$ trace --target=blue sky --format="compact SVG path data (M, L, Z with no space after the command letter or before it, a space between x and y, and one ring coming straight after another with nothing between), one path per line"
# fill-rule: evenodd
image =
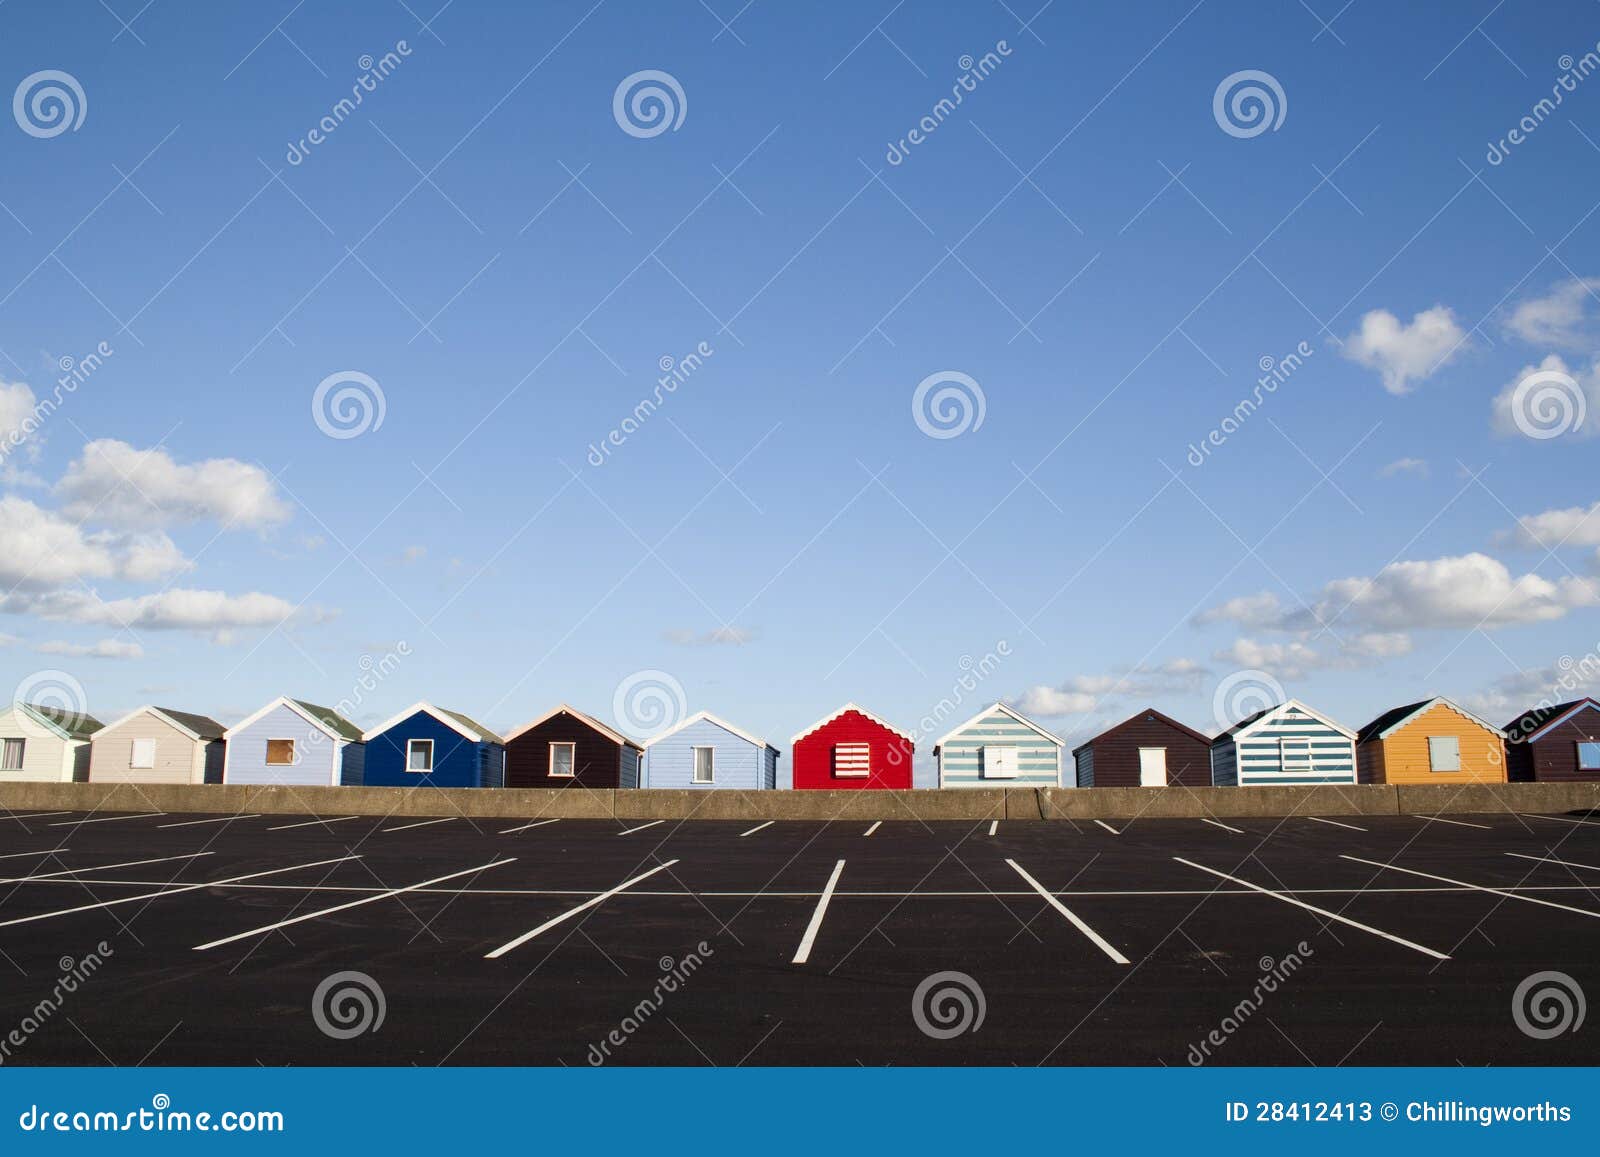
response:
M1153 702L1206 731L1279 687L1354 726L1396 703L1445 693L1503 722L1600 643L1597 499L1600 78L1579 75L1600 37L1600 8L1576 1L1517 12L1492 4L1000 4L477 4L233 5L11 2L0 13L6 84L57 69L81 89L82 123L8 121L0 135L0 418L23 433L3 459L0 658L19 687L66 687L102 718L151 700L234 720L281 692L338 704L369 725L424 697L509 729L565 699L638 734L657 690L671 713L709 709L779 742L851 698L906 727L1006 698L1075 737ZM383 395L382 425L330 438L312 415L319 382L359 373ZM648 69L674 78L675 128L622 127L612 101L624 78ZM918 384L943 373L983 415L954 437L929 437L912 413ZM1213 98L1226 78L1248 69L1271 76L1274 127L1218 121ZM1511 391L1533 370L1552 399L1586 408L1529 437L1516 423ZM658 390L659 365L711 351L597 467L589 451ZM1310 351L1206 456L1190 453L1256 392L1262 361ZM111 352L41 420L27 422L62 373L104 345ZM335 108L391 52L357 108ZM990 53L957 107L940 103ZM934 130L888 159L925 116ZM289 156L330 115L333 131Z

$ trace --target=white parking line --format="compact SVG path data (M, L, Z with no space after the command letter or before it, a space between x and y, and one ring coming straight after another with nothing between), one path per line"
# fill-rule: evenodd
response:
M402 831L425 826L447 822L452 822L459 817L444 817L437 819L433 819L415 822L382 829L382 832L387 833Z
M1352 824L1320 817L1310 816L1304 816L1305 819L1329 825L1362 832L1367 832L1369 829Z
M155 812L153 813L142 813L82 819L83 820L59 821L46 826L54 827L65 826L75 826L88 823L113 822L135 819L160 818L168 813Z
M377 894L293 917L268 925L195 946L193 950L202 951L275 931L296 924L390 898L443 882L478 873L514 862L516 858L506 858L465 870L441 876L412 885L388 890Z
M988 830L988 835L992 837L997 834L998 820L992 820Z
M680 861L673 859L626 881L553 918L486 954L485 959L496 959L572 917L599 904L657 873L666 870Z
M1104 821L1100 820L1095 820L1094 822L1115 836L1121 834L1119 831Z
M38 851L14 853L4 855L0 855L0 860L33 856L38 856L49 855L68 851L69 849L65 847L47 849Z
M1247 834L1244 830L1229 826L1218 821L1201 817L1203 822L1230 832L1236 834Z
M198 858L213 854L207 851L189 854L69 869L49 873L33 874L28 876L4 879L0 883L18 883L30 881L49 880L65 876L77 876L87 873L114 869Z
M871 836L881 825L882 821L875 821L868 827L864 833L864 836Z
M1268 889L1248 881L1179 857L1172 857L1178 862L1254 891L1343 924L1369 933L1441 961L1451 959L1447 955L1336 913L1309 904L1286 894Z
M508 829L501 830L498 834L513 834L518 833L551 823L557 822L558 817L539 820L519 826Z
M254 814L232 815L198 820L184 821L162 825L157 825L157 829L165 829L216 823L224 823L255 818L261 818L259 813Z
M1564 816L1544 815L1533 813L1516 813L1526 818L1535 818L1584 826L1600 826L1596 821L1572 818Z
M1553 857L1533 856L1519 853L1507 852L1508 856L1561 866L1581 868L1589 870L1600 871L1600 866L1562 860Z
M360 858L359 854L341 857L260 872L219 880L182 885L107 901L27 916L0 922L0 928L27 923L130 903L156 899L192 891L240 882L246 880L345 862Z
M1493 830L1492 826L1450 819L1435 815L1419 815L1415 817L1423 820L1485 830Z
M796 964L806 964L846 862L842 859L837 861L820 897L798 948L790 963Z
M615 834L621 836L626 836L658 825L664 822L664 820L655 820L630 828L621 831Z
M740 833L740 838L747 837L756 833L772 825L775 821L770 820L760 824L755 827Z
M1396 871L1444 883L1452 884L1491 894L1600 919L1600 912L1568 906L1551 901L1523 895L1508 890L1474 884L1466 881L1435 875L1391 864L1368 860L1343 854L1341 858L1375 867Z
M311 826L343 822L363 818L359 816L347 816L332 818L322 818L265 828L266 831L279 831Z
M1058 898L1021 867L1016 861L1008 858L1006 862L1019 874L1023 880L1107 955L1115 963L1126 965L1130 963L1128 959L1061 902Z
M53 811L41 813L31 813L19 815L9 814L0 817L6 819L18 821L35 818L42 818L72 813L63 809L62 811Z

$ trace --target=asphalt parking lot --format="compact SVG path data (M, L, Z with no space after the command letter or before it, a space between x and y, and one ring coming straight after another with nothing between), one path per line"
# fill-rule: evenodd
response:
M1600 994L1600 816L1299 817L1236 821L766 823L50 814L0 816L0 1035L7 1064L163 1065L476 1064L1020 1064L1596 1064L1600 1034L1566 1031L1543 1039L1520 1029L1513 996L1526 977L1553 970ZM58 981L94 957L95 968L62 992Z

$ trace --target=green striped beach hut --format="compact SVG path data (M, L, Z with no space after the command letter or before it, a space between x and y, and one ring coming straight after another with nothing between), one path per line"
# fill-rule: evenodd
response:
M1214 786L1254 786L1272 784L1356 784L1355 733L1296 700L1291 700L1248 716L1214 738L1211 749L1212 782Z
M1061 757L1064 741L1001 702L997 702L940 738L933 751L938 764L939 788L986 787L1061 787Z

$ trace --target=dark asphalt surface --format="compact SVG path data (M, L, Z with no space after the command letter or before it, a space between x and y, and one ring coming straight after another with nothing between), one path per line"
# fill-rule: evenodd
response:
M389 832L416 819L360 820L288 828L305 817L273 816L163 828L207 816L140 817L74 825L72 814L0 822L0 1040L53 991L65 957L79 962L103 939L113 951L101 968L11 1047L7 1065L586 1064L610 1031L628 1032L607 1063L633 1065L1188 1064L1192 1048L1234 1016L1262 974L1307 942L1300 968L1235 1022L1207 1064L1594 1064L1600 1061L1598 1026L1540 1041L1517 1028L1512 995L1526 976L1557 969L1600 997L1600 822L1497 816L1452 816L1474 827L1403 817L1340 819L1364 832L1303 818L1225 821L1241 834L1190 819L1096 824L989 822L912 823L777 823L665 822L619 836L635 824L563 820L504 835L524 821L461 819ZM342 1040L323 1033L311 1009L319 982L348 969L370 975L385 997L382 1026ZM968 974L984 994L982 1026L942 1040L923 1033L912 1013L918 984L945 970ZM203 951L198 945L445 875L451 879ZM674 859L671 867L558 923L495 960L486 954L628 880ZM630 1028L623 1022L702 941L710 948L697 969ZM846 862L805 964L792 963L838 860ZM1339 914L1371 932L1227 882L1175 856ZM265 871L274 875L100 907L109 902ZM1104 947L1033 890L1008 859L1053 893ZM1496 894L1349 860L1378 861L1511 894ZM1380 933L1450 956L1442 962ZM144 860L162 861L93 872L86 868Z

